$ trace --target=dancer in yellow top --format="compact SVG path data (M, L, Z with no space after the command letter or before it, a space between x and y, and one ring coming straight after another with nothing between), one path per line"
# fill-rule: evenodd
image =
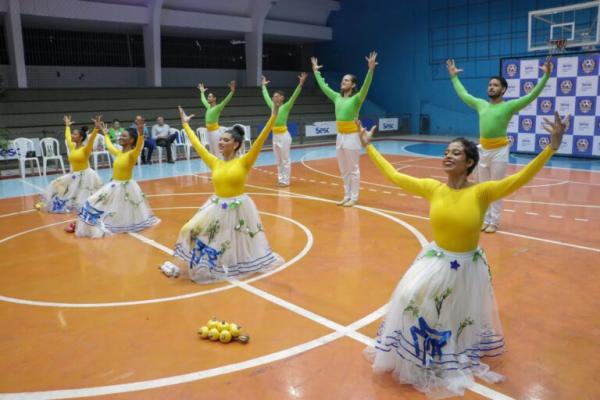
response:
M468 181L468 176L476 166L479 158L477 145L463 138L452 140L445 151L442 166L448 177L446 184L431 178L419 179L398 172L370 143L374 127L369 133L361 127L361 138L369 156L383 175L407 192L423 197L430 202L430 218L434 241L424 248L399 282L392 296L388 312L378 332L375 347L366 349L366 354L372 360L374 372L391 372L400 382L410 384L434 398L462 395L465 389L473 383L473 376L478 376L490 382L502 380L502 376L493 372L481 361L481 357L501 355L504 350L504 340L491 281L491 275L484 252L478 245L481 224L489 204L516 191L536 175L559 147L568 122L568 116L563 120L556 114L554 122L546 120L546 128L551 134L551 143L539 155L520 171L499 181L490 181L474 184Z
M221 103L217 103L217 98L214 94L209 92L207 96L204 96L208 89L201 83L197 86L201 93L201 100L206 109L205 120L205 124L208 132L207 137L210 152L217 157L221 156L218 150L218 145L221 135L226 130L219 125L220 114L227 104L231 101L236 89L236 82L232 80L229 84L230 92Z
M121 150L118 149L111 143L107 126L103 123L102 128L107 148L115 158L113 165L113 173L112 180L91 196L79 213L75 232L77 236L85 236L95 238L99 238L109 234L125 232L136 232L161 222L154 215L141 189L136 181L132 179L133 169L142 150L144 142L144 120L138 116L136 122L137 130L130 128L121 133L118 139Z
M336 122L338 134L336 140L336 153L340 171L344 184L344 198L336 204L348 207L355 205L358 201L360 185L360 172L359 168L360 150L360 140L358 136L358 128L355 121L359 116L360 109L365 99L371 83L374 70L377 64L377 53L372 51L366 59L368 64L368 71L360 91L357 92L357 77L350 74L344 75L340 87L340 93L336 92L329 87L319 72L323 65L318 65L318 61L315 57L311 58L313 72L317 83L326 96L334 103L335 107Z
M71 166L71 172L55 179L49 184L40 202L36 204L36 208L51 213L67 213L79 210L88 197L102 186L102 182L96 171L90 168L88 159L93 149L93 145L100 125L102 121L100 115L91 120L96 124L94 129L84 146L87 135L85 128L71 130L72 121L70 116L64 116L65 130L65 139L69 152L68 160ZM75 224L71 224L65 230L70 233Z
M175 255L189 264L189 278L200 283L239 277L274 267L282 262L281 257L272 251L267 240L257 208L251 198L244 193L244 186L249 172L257 158L277 116L281 101L276 101L273 105L271 116L249 151L241 157L235 157L243 141L243 129L238 125L220 135L219 148L223 158L219 158L210 153L200 142L190 127L189 122L193 115L187 116L182 108L179 108L182 125L192 145L211 171L215 195L211 196L191 219L181 228L175 248Z

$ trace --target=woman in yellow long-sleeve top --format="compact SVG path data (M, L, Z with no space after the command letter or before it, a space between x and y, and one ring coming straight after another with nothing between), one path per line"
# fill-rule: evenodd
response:
M154 215L140 187L132 177L133 170L144 143L144 119L136 118L137 132L130 128L121 133L118 140L122 150L116 149L110 140L107 127L104 123L102 127L107 148L115 157L112 180L97 191L87 200L79 213L75 232L77 236L85 236L95 238L99 238L109 234L125 232L136 232L161 222Z
M274 267L282 262L281 257L272 251L267 240L256 206L249 196L244 193L244 187L249 172L256 160L277 116L281 101L274 102L271 116L249 151L241 157L235 157L243 141L243 130L235 127L221 135L219 146L223 159L214 156L202 145L190 127L189 122L192 116L187 116L181 107L179 108L182 125L192 145L211 171L215 195L211 196L191 219L181 229L175 247L175 255L189 264L189 278L199 283L239 277Z
M64 116L65 130L65 138L69 151L68 159L71 166L71 172L53 180L48 186L40 202L39 209L51 213L66 213L79 210L89 196L102 186L102 182L96 171L89 167L89 157L93 149L93 144L102 121L100 115L94 118L95 127L86 144L84 145L87 136L84 129L77 129L71 130L72 121L70 116Z
M460 137L449 143L444 155L442 166L448 177L447 184L431 179L418 179L398 172L370 143L371 132L361 129L361 139L370 157L382 174L404 190L427 199L430 203L429 213L434 241L424 248L399 282L392 296L387 314L379 329L375 345L366 349L366 355L372 360L374 372L390 372L402 383L410 384L434 398L463 394L464 390L473 383L473 375L491 382L499 381L504 377L491 371L480 359L501 355L504 350L504 340L491 281L491 275L484 252L478 245L481 224L489 204L509 195L524 185L536 175L559 147L569 118L561 120L557 113L554 123L547 120L546 128L551 134L551 143L533 160L519 172L500 180L473 184L468 181L468 176L476 166L479 157L477 145Z
M218 150L218 145L221 135L226 130L219 125L219 121L220 115L224 108L231 100L236 89L236 82L232 80L229 84L230 92L221 103L217 103L217 97L212 93L208 93L208 96L204 96L207 89L201 82L198 87L201 93L201 100L206 109L205 119L205 123L207 130L207 138L210 152L218 157L222 156Z

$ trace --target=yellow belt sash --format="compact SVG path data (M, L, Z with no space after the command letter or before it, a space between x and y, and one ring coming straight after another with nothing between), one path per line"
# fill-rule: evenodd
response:
M336 121L337 132L341 134L348 134L355 133L359 132L359 129L357 125L354 121Z
M282 125L284 126L274 126L272 129L273 134L283 134L289 131L286 125Z
M504 137L492 138L480 138L480 143L483 148L487 150L490 150L500 148L506 146L509 142L507 136L502 136Z
M206 125L207 130L211 132L218 130L220 127L219 123L210 123Z

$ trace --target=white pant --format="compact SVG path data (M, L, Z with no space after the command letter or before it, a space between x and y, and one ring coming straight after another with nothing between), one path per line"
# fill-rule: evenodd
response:
M360 185L360 175L359 164L361 143L358 133L341 134L338 132L336 140L336 154L340 171L344 184L344 198L349 200L358 201Z
M278 174L278 182L284 184L288 185L290 180L291 171L290 150L292 139L290 134L287 130L285 133L277 134L273 133L273 137L272 141L273 145L273 150L277 166Z
M476 170L478 182L483 182L493 180L502 180L506 175L509 156L509 144L500 148L487 150L478 145L480 159ZM498 200L490 205L486 213L484 221L485 224L493 224L498 226L502 211L502 201Z
M221 127L218 127L220 128L214 131L208 131L207 129L207 137L209 148L209 152L216 156L217 157L222 159L222 155L219 151L218 143L222 133L225 132L225 128Z

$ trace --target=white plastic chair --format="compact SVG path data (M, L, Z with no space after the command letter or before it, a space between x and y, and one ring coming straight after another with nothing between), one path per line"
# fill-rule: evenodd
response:
M33 163L35 163L38 169L38 173L41 178L42 175L37 156L27 157L27 152L34 152L35 154L35 149L33 141L29 139L20 137L13 140L13 145L16 150L18 155L19 167L21 174L22 178L25 178L25 164L28 160L30 162L30 166L33 174Z
M106 148L104 136L98 135L94 141L93 150L91 155L93 160L94 165L94 169L98 170L98 158L104 156L108 162L109 168L112 168L112 158L109 152Z
M196 129L196 134L200 141L202 145L208 148L209 146L208 139L207 134L208 136L208 132L207 128L203 127L200 127Z
M180 131L176 129L172 128L177 133L177 137L174 142L175 152L174 151L175 156L177 153L177 149L182 148L184 149L186 157L188 161L190 160L191 152L191 144L188 139L187 136L183 130Z
M40 140L40 145L42 154L43 174L45 177L47 174L47 167L48 161L57 161L57 168L59 163L64 175L66 173L62 157L60 153L59 141L54 138L47 137Z

